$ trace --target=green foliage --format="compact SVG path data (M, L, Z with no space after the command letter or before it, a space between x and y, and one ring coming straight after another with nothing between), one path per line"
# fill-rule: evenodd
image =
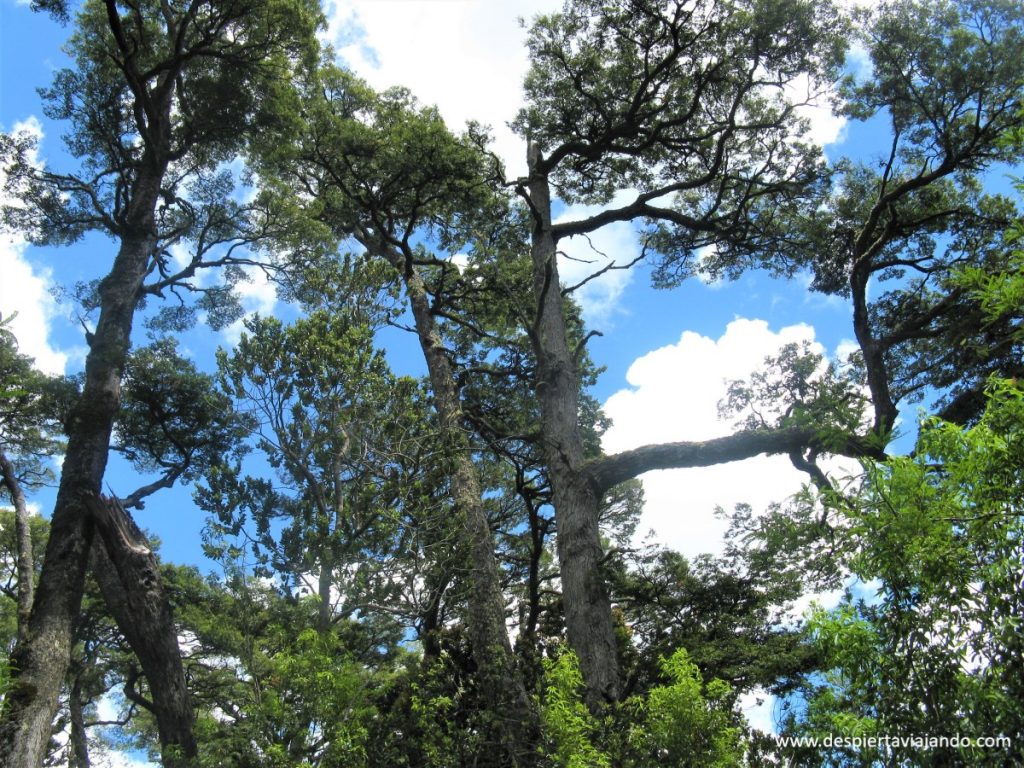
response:
M124 374L121 405L117 418L115 447L139 473L159 473L160 479L130 496L129 505L142 506L142 500L151 493L178 481L189 482L196 480L213 465L224 461L244 450L242 443L252 427L245 416L235 412L230 398L217 390L212 376L199 372L193 362L179 356L175 340L166 338L132 352Z
M661 765L682 768L712 766L724 768L743 764L744 744L734 708L735 694L726 682L716 679L704 684L700 672L685 649L679 648L659 663L663 684L652 687L645 695L634 696L600 716L592 713L582 701L583 681L574 652L563 650L553 658L545 659L541 709L545 740L545 765L561 768L609 768L614 765L635 768L650 768Z
M910 160L913 153L938 160L965 151L973 153L975 163L1007 158L1008 148L997 143L1004 131L1020 119L1019 68L1014 54L1024 46L1023 11L1013 0L907 0L882 4L876 10L864 12L865 23L860 27L873 63L871 79L861 83L848 79L848 112L860 118L886 108Z
M62 379L45 375L34 368L32 358L20 353L16 339L8 327L11 319L0 316L0 452L13 462L16 474L15 480L27 491L52 480L53 473L48 460L61 451L61 431L62 403L72 387ZM7 488L0 484L0 493L7 493Z
M951 281L953 285L968 291L972 299L978 303L982 317L979 325L984 329L997 329L1019 343L1024 332L1022 328L1024 300L1024 248L1020 247L1024 239L1024 218L1019 218L1007 228L1005 240L1002 244L1008 255L1003 262L997 265L964 265L954 275ZM1024 144L1024 126L1013 135L1008 136L1009 142L1018 146ZM1024 193L1024 183L1018 180L1015 185L1017 193Z
M266 717L283 722L293 719L310 723L311 739L316 746L317 764L324 766L352 766L365 765L367 760L367 721L375 712L367 697L368 674L341 648L337 637L323 635L312 629L303 630L286 648L271 657L270 683L263 701ZM268 754L284 753L283 745L275 745Z
M608 203L617 190L666 188L665 194L680 193L673 205L689 215L716 206L726 211L743 198L743 184L768 187L788 173L804 182L817 163L799 142L806 129L787 108L778 87L806 72L813 88L819 79L828 77L842 53L842 26L831 5L796 1L664 3L641 0L618 4L578 0L566 2L563 12L540 17L531 28L527 42L532 62L524 84L528 106L517 117L515 128L559 164L552 179L561 199L571 202ZM722 183L715 203L703 198L706 191L724 180L715 171L727 165L736 184ZM685 225L676 234L685 239Z
M900 0L856 13L856 37L871 58L870 73L849 75L841 85L842 111L851 118L888 126L889 140L880 143L878 156L835 162L820 201L795 212L786 246L762 261L787 274L798 268L810 268L813 290L851 298L855 333L876 412L875 429L882 438L893 428L899 404L938 396L941 416L961 424L976 421L984 407L983 386L990 375L1009 377L1023 373L1019 315L1005 300L983 299L966 284L993 283L989 276L1016 272L1006 229L1019 217L1013 200L987 193L984 174L998 163L1017 163L1021 157L1021 142L1013 140L1024 123L1018 61L1024 40L1024 14L1013 0ZM712 254L710 271L728 267L719 254Z
M742 764L743 749L740 738L741 732L732 709L734 698L731 687L722 680L715 679L703 684L700 672L684 648L680 648L662 662L662 671L669 683L651 689L642 710L642 724L632 734L631 741L635 741L641 754L648 755L660 765L696 768L700 766L723 768Z
M291 71L295 60L314 55L310 42L322 16L316 3L273 0L255 0L224 5L199 3L190 10L174 9L151 0L123 9L100 2L85 2L76 19L76 28L67 47L76 67L57 71L52 86L43 92L46 115L70 124L65 139L70 154L82 162L82 176L53 173L31 164L32 145L4 142L4 159L11 163L7 185L25 205L4 207L4 216L10 224L41 242L64 243L76 241L84 232L97 229L121 235L128 214L123 197L139 173L170 160L178 172L167 175L163 204L157 211L158 229L170 244L186 234L216 241L216 228L227 220L201 205L191 205L178 185L205 184L204 174L215 180L218 166L240 150L247 134L265 121L266 91L283 75ZM176 115L173 129L166 123L172 104ZM167 276L168 263L162 255L160 275Z
M582 695L583 681L575 655L570 651L563 651L554 659L546 659L544 664L545 674L541 714L545 735L548 745L545 750L551 765L560 768L608 768L612 764L608 754L595 745L601 732L602 725L583 703Z
M14 523L15 515L14 511L8 508L0 507L0 648L9 650L16 633L16 610L14 598L18 576L16 558L18 550ZM29 521L31 534L33 561L38 567L47 542L49 526L48 521L38 515L31 515Z
M423 765L427 768L456 768L478 758L486 764L485 724L479 718L500 716L500 713L481 712L475 682L466 670L467 650L449 644L436 658L425 660L409 682L408 717L415 742L403 748L411 765ZM451 638L457 643L459 638Z
M210 528L209 553L219 558L237 537L249 542L261 575L281 577L286 585L308 589L312 580L323 604L322 623L338 611L349 614L355 607L341 607L338 601L367 609L396 598L398 586L387 571L411 542L403 539L402 514L413 514L425 491L415 478L425 444L424 403L416 382L393 376L381 351L374 346L374 328L350 314L318 310L288 326L275 319L254 318L245 322L247 330L233 355L220 354L220 387L256 425L256 446L280 479L276 485L264 477L244 474L240 465L222 464L207 475L207 485L196 495L202 507L215 515ZM330 589L340 589L342 597L331 597ZM379 417L385 411L391 415L385 423Z
M373 251L383 243L408 246L413 233L455 253L471 222L486 222L493 212L494 196L487 180L495 174L494 160L483 151L487 138L473 125L459 137L451 133L435 108L420 106L407 90L396 88L377 94L355 76L331 64L323 64L304 85L303 120L291 128L296 131L284 143L269 135L254 149L267 174L288 180L280 191L286 196L295 194L292 185L313 192L300 219L323 222L336 238L354 235Z
M1016 382L992 381L988 405L978 425L967 429L934 419L923 422L915 454L871 467L862 503L850 513L856 549L850 561L853 572L867 583L879 585L875 599L847 600L835 613L813 612L808 630L827 660L825 681L811 686L806 713L789 724L796 733L858 732L915 735L1009 736L1017 746L1024 731L1019 670L1024 661L1019 629L1022 524L1020 513L1024 492L1019 469L1024 458L1024 393ZM1006 751L968 748L927 750L906 747L893 750L894 757L920 765L1005 764Z
M782 347L777 356L767 356L761 369L752 373L749 380L730 381L726 396L719 405L719 415L725 418L741 417L735 425L744 429L758 429L793 426L814 426L820 429L824 440L830 432L839 439L858 432L864 422L866 407L865 396L860 391L860 373L857 366L842 366L825 362L823 355L813 349L810 342L789 343Z
M315 630L317 605L292 598L231 568L225 581L201 578L194 569L169 567L164 570L177 615L188 639L185 661L198 707L197 737L200 741L203 765L270 768L335 768L373 765L371 732L379 715L374 696L385 685L393 669L394 638L375 636L357 622L337 622L325 631Z
M704 679L719 679L729 683L738 695L759 687L774 690L786 688L816 661L796 627L789 626L786 609L805 589L804 571L758 562L757 553L752 548L729 552L722 560L706 556L690 561L675 552L660 550L639 553L612 577L613 593L622 609L630 637L623 651L628 688L645 692L664 676L663 659L672 655L676 648L690 648L689 659L698 666Z

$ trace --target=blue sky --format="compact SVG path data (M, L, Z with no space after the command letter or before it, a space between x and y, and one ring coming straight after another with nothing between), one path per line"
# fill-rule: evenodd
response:
M715 405L724 393L726 379L743 377L785 341L814 340L830 356L851 343L850 311L845 302L807 292L807 279L775 280L762 273L749 273L736 282L708 285L695 280L669 292L649 288L649 269L642 265L592 283L580 295L588 323L605 335L590 342L592 358L607 369L594 391L615 423L606 440L606 450L616 451L653 441L703 439L728 433L731 426L718 420ZM519 108L520 82L527 64L519 18L558 8L557 0L492 3L485 0L381 0L331 3L329 36L352 67L377 88L404 84L425 103L435 103L455 129L471 118L493 126L496 150L506 159L509 176L521 174L526 148L505 126ZM49 372L80 371L86 349L75 307L50 295L52 288L104 275L115 250L110 242L94 236L65 249L32 248L13 235L0 235L0 314L20 313L15 329L24 350ZM710 469L651 473L643 478L649 502L639 530L655 529L656 540L690 555L718 549L725 524L713 517L714 506L748 502L758 509L797 490L803 479L785 459L776 456ZM0 127L7 132L23 126L42 134L40 160L67 168L60 140L62 127L45 119L35 88L48 85L54 70L66 62L59 48L67 31L19 1L0 0ZM154 495L136 519L162 539L165 559L202 564L198 540L204 516L193 507L187 488ZM876 134L870 127L846 125L823 109L810 116L828 155L872 155ZM633 229L624 224L604 230L591 238L597 250L627 262L638 250ZM237 338L237 327L224 334L202 330L185 336L181 346L207 366L217 345L231 346ZM285 312L272 287L258 276L245 288L245 309L265 314ZM398 372L422 371L413 342L397 342L388 354ZM116 492L125 495L143 482L114 460L107 478ZM584 241L562 244L575 259L597 259ZM579 261L564 262L565 282L575 282L584 270ZM53 493L41 492L33 501L48 515ZM561 213L567 218L584 212L571 208Z
M734 283L707 285L695 280L668 292L649 287L649 269L642 264L629 271L615 271L587 286L579 295L589 324L604 334L589 344L594 361L608 368L595 389L615 422L607 448L616 451L655 440L705 439L729 431L714 413L725 379L744 376L785 340L814 339L830 354L853 337L845 303L807 292L805 279L775 280L762 273L749 273ZM331 4L329 36L351 66L378 88L405 84L425 103L435 103L453 128L472 118L493 126L496 150L505 158L509 176L520 174L526 148L506 127L520 106L519 84L527 62L518 18L558 8L554 0L491 4L472 0L392 1ZM50 370L79 371L84 357L83 333L73 306L50 297L50 288L101 276L109 266L114 246L103 238L93 237L67 248L43 249L5 240L1 253L0 312L19 311L22 321L16 328L24 350ZM641 529L656 528L659 540L690 554L716 548L723 526L710 515L715 505L748 501L759 507L794 490L802 480L784 459L759 459L717 469L657 473L645 479L652 497ZM28 124L43 135L39 158L58 167L66 162L60 139L62 128L43 117L36 88L47 85L54 69L67 61L59 49L66 31L22 3L0 0L3 33L0 125L5 130ZM188 492L164 492L139 513L140 522L163 539L165 558L195 563L202 516L192 510ZM591 237L595 249L624 263L639 251L632 227L619 223ZM823 109L813 116L816 134L832 156L858 142L858 133ZM563 281L575 282L603 261L583 239L562 243L573 260L563 262ZM182 347L206 365L216 344L230 346L237 338L238 327L218 335L205 330L185 336ZM259 275L246 288L245 308L265 314L284 311L272 288ZM414 344L399 342L389 352L393 366L403 373L423 370ZM114 463L108 479L117 492L126 493L140 483ZM573 218L593 209L562 209L561 218ZM45 514L48 503L44 494L37 500Z

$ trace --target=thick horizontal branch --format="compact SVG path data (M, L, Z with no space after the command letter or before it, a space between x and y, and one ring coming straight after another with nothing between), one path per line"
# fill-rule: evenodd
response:
M826 439L819 430L808 426L796 426L767 430L746 431L705 441L664 443L644 446L593 460L587 464L585 471L594 489L601 494L618 484L652 470L703 467L743 460L764 454L787 454L808 448L855 457L883 458L885 454L868 440L851 436L840 445L835 444L834 435Z

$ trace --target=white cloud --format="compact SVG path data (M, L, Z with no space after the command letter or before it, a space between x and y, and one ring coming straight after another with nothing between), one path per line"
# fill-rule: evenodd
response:
M732 424L719 418L716 405L725 395L727 380L746 378L784 344L814 340L814 328L800 324L772 332L764 320L735 319L717 341L687 330L677 343L650 352L636 359L626 374L630 388L618 391L603 406L615 425L604 436L603 447L610 454L647 444L671 441L700 441L731 434ZM637 534L643 536L653 528L657 542L690 557L706 552L720 553L727 523L713 515L717 505L729 510L737 503L750 503L757 511L796 492L806 478L783 456L772 456L704 468L656 471L642 475L646 501Z
M58 305L49 292L53 275L47 270L38 270L29 263L25 256L28 243L21 235L10 233L0 233L0 263L3 277L0 281L0 314L7 319L16 313L9 327L17 338L20 352L35 358L36 367L47 373L58 374L64 373L68 358L67 354L52 347L49 341L49 334L52 321L58 314ZM14 125L11 134L26 133L41 141L43 134L39 120L33 117ZM5 181L5 175L0 168L0 188ZM3 199L3 203L16 202ZM29 159L36 162L35 155Z
M103 721L110 721L117 720L122 716L121 696L108 692L97 701L97 719Z
M14 236L0 235L0 262L3 266L3 278L0 282L0 311L5 319L17 313L9 327L17 338L20 352L35 358L35 366L46 373L63 374L68 360L67 354L54 348L49 341L49 332L53 318L59 314L57 304L49 292L53 280L49 270L36 271L25 258L26 243Z
M843 140L847 119L835 113L830 102L834 94L832 89L828 88L823 91L813 85L807 75L800 75L785 88L787 98L799 105L795 112L809 123L809 131L806 138L816 145L823 147Z
M847 68L853 76L855 80L858 84L866 82L873 76L874 68L870 53L862 44L853 44L847 54Z
M246 271L250 279L248 282L240 282L235 286L235 290L240 296L245 315L230 325L221 332L227 344L232 347L237 346L244 328L244 319L253 315L269 316L273 314L278 302L276 286L268 280L266 273L257 267L249 267Z
M505 161L510 178L525 174L525 143L506 128L521 105L522 81L528 65L524 31L519 24L520 16L528 20L538 13L559 10L561 0L519 0L513 3L460 0L336 0L328 4L329 38L352 68L378 90L397 85L407 87L424 104L437 105L449 126L458 131L469 119L492 126L497 154Z
M763 733L769 734L777 732L774 714L774 709L777 699L774 695L768 693L759 687L741 695L737 701L737 705L751 727Z
M832 357L840 366L844 365L852 354L860 351L860 346L855 340L847 338L843 338L837 345Z
M625 221L604 226L588 236L569 237L559 242L559 271L563 287L575 286L611 264L623 266L635 260L640 255L640 245L633 226ZM573 295L580 304L587 324L607 323L619 308L619 300L632 278L632 269L610 269L579 288ZM633 202L636 192L624 191L617 194L608 206L572 205L554 220L556 224L589 218L606 208L618 208Z

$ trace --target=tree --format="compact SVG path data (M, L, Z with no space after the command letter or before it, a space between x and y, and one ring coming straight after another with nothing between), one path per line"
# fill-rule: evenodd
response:
M229 460L243 451L242 444L249 431L248 419L234 409L229 397L217 389L213 376L199 372L194 362L181 356L173 338L162 338L149 345L132 350L128 358L122 384L121 405L116 422L113 449L122 455L141 476L157 473L157 477L124 497L121 502L126 509L142 508L150 495L179 482L194 482L207 473L212 466Z
M8 765L39 766L69 655L72 625L78 612L94 529L88 499L98 499L134 316L141 299L188 283L199 269L229 260L217 247L248 242L256 235L235 225L248 219L238 205L225 202L223 174L217 175L219 162L230 158L259 121L263 94L272 83L278 88L307 47L320 15L312 4L267 2L197 3L182 8L151 2L121 6L111 0L85 4L69 46L77 69L60 71L46 97L48 115L71 123L67 149L82 162L80 173L60 174L30 164L26 142L5 136L0 149L7 169L8 189L22 204L4 210L5 221L41 243L72 243L87 231L103 231L119 245L110 270L98 286L96 304L100 312L87 361L83 394L70 416L68 442L47 551L30 622L29 641L18 646L13 659L17 674L0 722L0 753ZM174 751L180 747L187 759L194 751L188 707L176 716L178 734L168 735L166 760L175 765ZM192 258L182 269L175 268L167 250L175 241L193 245ZM103 541L112 554L124 540L116 537ZM68 15L65 3L48 4L56 15Z
M871 55L873 74L861 83L850 76L843 85L844 113L859 120L885 115L892 143L876 164L843 162L835 169L833 190L796 228L804 232L803 243L782 256L812 268L814 289L851 298L854 327L874 411L873 431L885 438L893 429L899 403L919 399L927 388L945 393L941 416L963 422L977 418L984 404L983 389L990 374L1008 376L1020 374L1020 338L1013 331L1012 311L985 319L976 298L956 284L955 275L967 267L990 273L1004 271L1009 250L1005 232L1018 213L1008 199L983 193L983 172L997 164L1020 161L1020 146L1007 139L1021 129L1024 113L1016 61L1024 39L1024 14L1017 3L986 0L982 2L905 2L883 5L862 17L858 37ZM880 295L868 296L872 280L885 287Z
M196 731L202 749L198 765L216 767L336 768L388 764L374 761L378 750L385 754L394 735L383 730L388 714L376 701L391 676L399 673L405 656L398 648L398 633L378 633L364 622L340 618L326 630L315 629L320 611L318 598L302 598L247 573L228 557L223 576L203 579L194 568L169 567L163 572L174 597L176 612L190 641L185 660L199 712ZM136 732L142 746L153 744L152 727L140 723Z
M0 318L0 483L14 508L14 529L17 546L11 550L14 554L17 574L17 626L19 639L26 636L34 592L35 576L35 549L25 491L48 481L53 475L47 463L60 447L53 403L57 383L32 368L32 359L19 353L16 339L7 327L10 318Z
M458 546L470 565L466 576L470 592L466 621L483 695L488 697L496 750L492 758L504 766L532 763L535 717L515 663L505 623L505 605L492 531L485 511L454 367L447 353L438 317L443 313L432 299L427 280L435 270L441 283L452 281L458 270L453 263L432 257L426 244L416 242L425 234L452 253L469 240L477 222L489 232L505 207L486 182L492 171L491 159L480 149L485 137L473 127L463 136L452 136L434 109L420 109L408 93L396 89L377 96L354 77L328 64L312 75L302 107L303 133L298 147L291 148L276 139L266 143L262 158L274 176L288 179L291 186L312 197L305 215L337 238L353 237L371 256L389 265L401 281L428 372L440 446L449 476L449 487L461 531Z
M319 309L285 327L277 319L250 319L234 354L219 356L221 386L256 424L257 448L275 471L276 481L241 474L241 468L224 462L207 475L207 486L198 493L201 506L215 515L214 527L225 533L245 536L242 544L256 556L257 574L280 579L283 587L316 593L320 607L315 629L326 633L334 622L357 612L368 622L373 614L389 617L399 612L394 602L405 579L396 560L410 547L405 518L418 516L422 456L427 438L416 381L392 375L381 351L373 346L374 329L358 314L339 309L330 314ZM384 411L392 414L385 424L379 418Z
M860 119L885 109L893 121L893 147L879 174L849 165L849 172L826 174L800 136L793 110L775 91L802 76L819 85L833 74L844 37L814 9L799 4L686 6L633 3L621 10L582 2L536 24L529 42L534 61L526 85L528 104L516 124L529 143L530 175L516 183L534 218L532 246L537 314L533 326L549 469L558 517L567 624L594 702L615 696L617 678L608 599L596 567L601 555L594 511L597 499L612 485L649 469L717 463L765 452L786 453L824 487L816 459L823 451L881 457L900 401L930 386L948 390L947 414L976 414L978 385L992 370L1013 374L1020 360L1013 314L985 323L976 302L949 283L956 264L969 263L996 270L1008 251L1001 235L1013 211L1004 200L980 197L979 173L992 163L1017 157L1003 138L1016 128L1021 106L1015 63L1021 32L1019 8L996 4L897 3L856 19L876 66L872 77L843 87L847 113ZM873 434L823 435L794 423L742 432L710 443L655 446L587 461L574 434L579 386L574 373L576 346L566 341L556 255L558 239L589 233L612 221L648 221L644 248L658 255L657 282L667 287L697 270L730 275L752 265L776 265L785 270L812 263L818 287L849 285L855 328L874 413ZM606 206L585 220L551 223L552 190L563 200ZM871 275L899 280L908 269L920 273L869 307L867 287ZM811 203L829 174L843 181L832 199ZM636 189L632 202L619 206L613 193ZM933 35L935 28L951 29L949 36Z
M621 703L615 714L620 722L595 717L583 701L585 689L578 663L571 651L563 650L559 656L546 663L542 707L547 737L545 765L560 768L583 768L587 766L632 766L666 765L681 768L701 766L731 766L744 763L744 748L732 705L732 694L728 684L718 679L705 682L684 648L679 648L669 657L660 659L660 685L654 686L645 694L632 697Z
M1021 758L1020 741L1024 726L1021 708L1020 671L1024 656L1017 626L1022 608L1019 588L1022 568L1019 465L1024 421L1024 393L1015 381L992 381L986 409L976 425L966 428L934 418L924 421L914 454L870 466L867 488L848 513L855 547L850 553L851 571L866 583L879 583L877 594L854 600L851 595L833 612L819 608L812 613L807 632L825 657L824 676L807 680L805 708L795 708L786 730L798 734L919 736L1008 737L1008 743L990 748L964 744L891 744L877 754L878 759L922 765L1002 765ZM838 764L861 764L860 759L837 750Z
M643 220L664 223L661 232L647 234L644 250L656 248L672 261L712 245L731 254L755 253L778 245L774 210L793 206L818 181L819 162L813 149L800 141L804 129L783 90L799 78L807 78L812 89L830 76L840 57L843 35L824 31L835 28L833 9L825 5L790 2L663 4L638 0L619 7L584 1L567 3L562 13L538 19L530 33L531 68L526 79L527 105L516 125L528 142L529 177L517 181L516 190L531 212L534 310L530 331L538 366L536 388L542 411L543 440L558 522L558 545L568 637L579 658L591 707L618 697L620 685L609 598L598 567L602 558L597 512L602 495L614 485L650 469L730 461L767 451L788 452L807 442L807 435L776 435L762 443L754 433L716 446L662 446L588 461L578 430L580 384L577 368L581 345L570 342L557 263L558 241L585 235L613 222ZM552 192L564 201L604 204L604 210L585 219L552 224ZM636 190L630 203L616 205L615 191Z
M737 695L763 688L772 692L789 690L818 660L797 628L790 625L792 602L804 592L804 584L793 571L765 572L748 552L737 553L724 562L705 555L690 562L673 551L655 550L643 553L610 578L611 591L629 629L631 652L625 656L625 693L643 692L660 677L660 660L671 656L675 649L685 648L705 679L724 680Z

